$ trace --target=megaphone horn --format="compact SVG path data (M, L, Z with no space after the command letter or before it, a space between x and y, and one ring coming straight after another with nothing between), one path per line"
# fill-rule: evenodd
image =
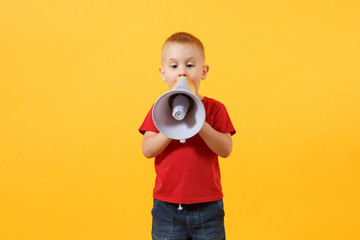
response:
M195 94L195 89L191 82L184 76L181 76L175 84L172 90L168 91L158 98L153 107L152 116L155 125L160 132L172 139L179 140L184 143L186 139L190 138L198 133L201 129L205 121L205 109L200 99Z

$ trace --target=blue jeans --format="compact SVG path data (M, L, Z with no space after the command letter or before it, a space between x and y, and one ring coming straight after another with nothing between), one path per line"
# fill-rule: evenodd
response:
M223 204L222 200L212 202L193 204L182 204L179 210L180 205L161 201L154 199L154 203L152 211L153 220L152 221L152 239L155 240L225 240L224 216L225 216Z

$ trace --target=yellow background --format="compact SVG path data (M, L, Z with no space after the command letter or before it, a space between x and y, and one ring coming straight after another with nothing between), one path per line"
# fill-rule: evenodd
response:
M154 180L153 160L142 157L140 145L142 137L137 131L151 105L167 88L160 78L158 71L160 64L160 48L167 37L177 31L187 31L199 37L204 43L210 71L206 80L201 83L200 93L218 99L226 105L237 131L233 138L234 148L231 157L221 160L227 235L229 240L360 239L359 175L360 145L360 32L360 2L355 0L313 1L196 1L192 0L176 1L68 1L36 1L1 1L0 9L0 239L34 239L38 240L73 239L150 239L151 223L152 191Z

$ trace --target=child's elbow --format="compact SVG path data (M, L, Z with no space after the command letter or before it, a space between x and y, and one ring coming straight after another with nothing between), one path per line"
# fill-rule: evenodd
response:
M155 157L153 153L150 151L148 151L144 149L142 149L142 152L145 157L149 159Z
M231 137L230 135L228 138L228 142L224 145L223 146L221 150L218 154L220 157L225 158L226 158L230 156L232 152L233 144Z
M226 150L225 150L220 153L219 154L220 157L225 158L229 157L231 154L232 150L230 149Z

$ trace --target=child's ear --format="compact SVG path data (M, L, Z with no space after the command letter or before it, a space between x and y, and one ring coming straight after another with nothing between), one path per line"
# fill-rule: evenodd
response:
M165 76L165 72L164 68L160 67L159 68L159 72L161 76L163 82L165 82L166 81Z
M205 80L208 72L209 70L209 66L208 65L204 65L202 68L202 75L201 79Z

